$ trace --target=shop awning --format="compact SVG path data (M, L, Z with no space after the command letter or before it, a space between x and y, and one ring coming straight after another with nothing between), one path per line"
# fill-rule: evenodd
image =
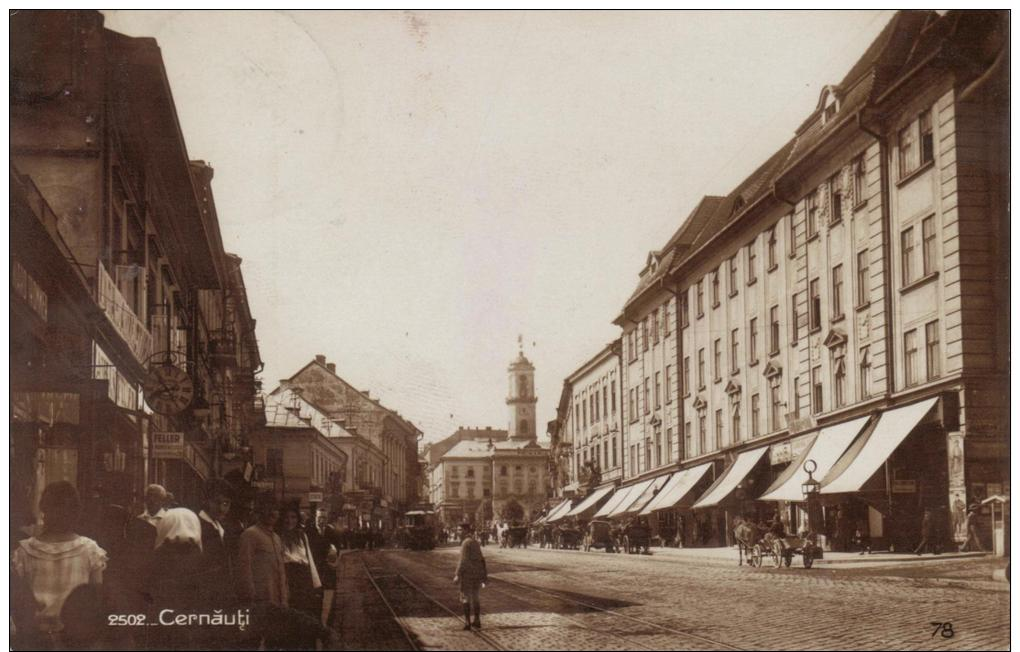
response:
M630 493L634 487L632 486L617 489L615 493L595 514L593 518L607 517Z
M808 459L814 461L817 467L811 476L816 480L821 481L844 453L871 417L862 417L851 421L824 428L817 434L812 442L801 454L776 480L759 499L771 501L805 501L802 485L809 477L803 466Z
M639 483L630 487L627 493L607 515L609 517L619 516L629 511L630 508L648 488L654 480L650 479Z
M727 497L745 478L768 450L767 446L758 448L740 453L736 460L720 476L699 499L693 506L694 509L705 508L715 506Z
M568 512L567 516L577 516L582 515L586 512L594 508L599 501L613 491L614 486L610 485L596 490Z
M626 510L619 514L622 515L635 512L639 512L655 498L672 476L672 474L655 477L651 483L630 505Z
M821 494L856 492L866 483L932 408L939 398L935 397L918 403L884 412L874 429L869 435L856 442L833 467L822 482Z
M556 521L565 516L570 509L571 501L570 499L566 499L550 511L547 515L545 521L549 523Z
M646 515L658 510L672 508L685 498L710 468L711 464L706 463L673 474L669 480L656 497L644 507L640 514Z

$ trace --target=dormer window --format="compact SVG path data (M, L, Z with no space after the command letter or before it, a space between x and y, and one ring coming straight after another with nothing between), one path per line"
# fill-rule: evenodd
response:
M820 99L819 106L822 112L822 124L826 125L834 118L839 110L839 98L832 87L826 87L823 91Z

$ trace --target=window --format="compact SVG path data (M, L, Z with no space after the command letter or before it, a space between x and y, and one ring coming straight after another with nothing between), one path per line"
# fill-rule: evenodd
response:
M508 475L508 467L505 465L501 465L500 470L500 475L504 477Z
M914 253L914 238L913 227L909 227L901 233L901 257L902 285L907 286L914 280L912 264L912 260Z
M845 358L841 351L834 359L833 408L839 408L845 405L845 391L846 379Z
M655 437L655 466L662 466L662 438L660 432L656 432Z
M703 408L698 411L698 425L699 447L699 453L704 453L706 450L706 439L707 435L706 428L706 410Z
M637 360L638 350L638 341L637 343L638 335L638 331L636 327L630 331L630 344L629 349L630 357L630 361L634 361Z
M852 164L852 181L853 201L855 206L861 205L866 199L866 167L864 153L855 158Z
M615 380L612 380L610 384L611 396L611 408L612 414L616 415L617 396Z
M459 483L451 482L450 487L450 498L459 498Z
M688 355L683 358L682 379L682 390L684 396L690 396L690 359Z
M650 379L645 376L643 384L644 393L643 397L644 403L644 413L647 414L650 412Z
M603 441L603 468L609 468L609 444L607 441Z
M692 457L692 440L691 421L684 422L684 451L687 458Z
M644 450L644 470L647 470L651 468L652 456L651 445L650 441L645 443Z
M748 354L749 358L749 364L753 365L758 362L758 345L757 322L757 318L755 317L750 319L748 328L749 334Z
M834 320L843 317L843 312L842 301L843 283L842 264L835 266L832 271L832 295L831 299L832 307L832 317Z
M793 410L792 412L795 418L800 418L800 378L794 375L793 380Z
M266 452L266 473L267 477L283 477L283 449L277 448L268 448Z
M774 270L777 266L776 248L777 246L775 227L772 228L767 231L767 260L768 270Z
M918 355L917 346L917 334L916 329L905 333L904 338L904 378L906 386L911 386L917 383L917 359Z
M714 382L720 382L722 374L721 361L721 340L717 338L713 343L713 362Z
M653 341L654 344L658 344L660 338L658 309L653 309L651 316L651 329Z
M809 194L806 199L807 227L807 237L809 240L817 235L817 221L818 203L817 190Z
M898 141L899 169L901 179L906 176L919 166L917 154L915 130L913 123L902 129L899 134Z
M715 449L720 450L723 446L723 414L721 409L717 409L715 412Z
M789 231L789 245L790 249L789 254L791 258L795 255L797 244L797 233L795 216L792 212L788 217Z
M616 467L618 465L617 450L617 441L616 437L612 437L612 467Z
M681 327L686 328L689 324L689 316L688 312L689 308L688 301L688 293L685 289L680 296L680 313Z
M740 405L739 394L735 393L731 399L731 437L732 441L736 441L740 439Z
M655 408L658 409L661 407L661 372L656 371L655 376L655 389L654 387L655 395L654 393Z
M821 320L820 309L821 305L820 290L820 282L818 278L811 280L809 285L810 295L809 312L810 330L814 331L821 328Z
M822 412L823 408L823 391L821 373L821 366L814 366L811 371L811 376L812 400L811 404L812 414L818 414Z
M920 137L920 165L924 165L933 161L934 155L933 128L930 109L920 113L918 120Z
M747 285L753 284L756 280L756 242L752 241L747 246Z
M468 467L466 471L465 477L468 478L474 478L475 476L474 467Z
M711 289L712 307L717 307L720 303L720 290L719 269L717 268L712 274L712 287Z
M728 270L729 296L731 297L736 296L738 289L738 279L737 272L736 255L733 256L728 259Z
M630 421L632 422L637 420L636 392L635 388L631 388L629 391L629 413Z
M668 338L670 334L671 321L669 318L669 311L670 303L668 299L662 306L662 316L663 332L663 336Z
M770 431L775 431L781 429L782 409L782 404L780 392L781 386L781 380L779 375L775 375L769 380L770 404Z
M858 365L858 392L861 399L867 399L870 395L871 373L871 367L869 355L869 347L865 346L860 349L860 357Z
M830 223L838 223L842 218L843 212L843 191L842 172L839 172L831 177L829 181L830 217Z
M857 253L857 307L866 306L869 302L869 293L870 289L869 272L869 251L866 249Z
M936 378L940 375L940 360L941 354L939 344L939 332L938 321L933 321L925 324L926 368L926 376L927 380L932 380Z
M696 285L696 307L697 317L701 318L704 314L703 305L704 296L703 285L703 279L699 279Z
M471 499L475 499L475 487L474 483L466 484L467 494L467 498Z
M751 437L757 437L761 434L760 427L760 403L759 394L756 393L751 395Z
M668 427L666 431L665 450L666 462L669 463L672 461L672 442L673 444L672 429Z
M602 409L602 416L608 419L609 413L609 409L608 405L609 401L608 392L608 387L603 384L602 391L603 404Z
M699 389L704 389L705 385L705 369L704 348L700 348L698 351L698 381Z
M590 400L589 402L586 392L582 402L583 408L582 413L583 421L582 426L587 429L588 423L589 406Z
M671 379L671 366L667 365L665 368L665 403L670 404L672 400Z
M792 308L791 313L791 329L792 341L795 345L799 340L799 311L798 304L799 298L798 293L794 293L791 299L791 304Z
M935 218L934 215L922 220L922 255L923 263L922 274L926 276L935 272L937 260L936 247Z
M770 354L774 355L778 353L780 349L780 334L779 311L778 305L770 307Z
M642 351L648 351L649 347L649 319L646 317L642 322Z
M739 349L739 339L738 341L739 334L738 329L734 329L731 331L730 352L730 371L732 375L738 372Z

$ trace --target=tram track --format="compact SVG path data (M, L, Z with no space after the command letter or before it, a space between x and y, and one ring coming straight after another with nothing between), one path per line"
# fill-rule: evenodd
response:
M546 598L569 605L566 609L549 609L567 625L580 629L599 637L608 637L624 642L627 649L669 649L675 647L686 649L697 647L709 649L742 650L741 648L707 637L660 624L650 620L620 613L616 610L600 606L591 602L564 595L560 592L552 591L540 587L490 575L488 590L521 605L521 610L533 609L535 601L521 595L520 590L536 593ZM610 628L594 626L566 613L573 610L582 613L596 613L615 617L620 620L643 627L647 630L653 630L672 638L678 637L687 644L665 646L650 645L632 632L614 631ZM500 566L506 566L513 570L532 571L535 567L523 566L499 561ZM517 591L497 588L499 585L513 588ZM647 638L647 634L641 634Z

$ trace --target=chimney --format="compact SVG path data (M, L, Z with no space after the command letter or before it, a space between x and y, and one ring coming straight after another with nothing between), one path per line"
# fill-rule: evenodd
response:
M317 354L315 357L315 361L319 364L324 366L326 363L326 356L322 354Z
M326 367L328 371L334 374L336 373L336 364L334 363L328 363L327 362Z

